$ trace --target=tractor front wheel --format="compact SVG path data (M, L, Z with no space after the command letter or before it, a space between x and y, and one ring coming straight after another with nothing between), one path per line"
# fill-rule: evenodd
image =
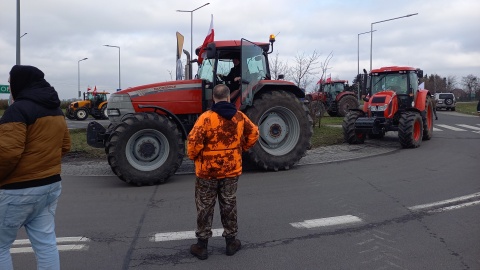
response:
M355 128L355 123L359 117L363 116L364 114L363 112L357 111L349 111L343 120L342 127L343 129L344 139L347 143L352 144L363 144L365 140L366 136L366 134L362 132L357 132Z
M75 111L75 118L80 121L83 121L87 119L89 115L88 112L89 111L85 108L80 108Z
M422 119L419 113L407 111L407 112L402 113L399 122L398 135L400 143L403 148L416 148L420 146L422 140L423 128Z
M122 180L130 184L138 186L160 184L164 182L175 173L182 163L185 152L185 144L180 132L175 124L165 116L154 113L135 113L123 119L122 123L115 126L111 135L106 144L106 150L109 163L113 172Z

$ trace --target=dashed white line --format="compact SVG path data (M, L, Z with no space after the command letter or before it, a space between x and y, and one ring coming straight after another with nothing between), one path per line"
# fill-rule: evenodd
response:
M179 240L196 239L195 232L196 231L179 231L181 232L176 232L158 233L154 234L150 239L150 241L154 242L171 241ZM215 237L222 236L223 231L223 227L222 229L212 229L212 237Z
M60 251L79 251L88 249L88 245L84 244L62 244L65 243L72 243L78 242L82 243L91 241L86 237L62 237L57 239L57 249ZM23 253L30 253L34 251L31 246L31 242L27 239L21 239L19 240L15 240L12 246L14 246L10 249L10 253L14 254ZM16 246L26 246L24 247L14 247Z
M480 127L470 126L472 125L461 124L457 124L457 126L460 126L465 128L472 129L478 131L480 131Z
M430 208L440 207L440 206L465 200L480 197L480 192L479 192L477 193L476 193L459 197L441 201L432 203L424 204L410 207L407 209L414 211L418 211Z
M442 124L437 124L436 126L442 127L448 129L456 131L466 131L466 130L451 126Z
M340 216L324 218L311 220L306 220L302 222L300 222L290 223L290 225L296 228L308 228L306 229L312 228L323 227L340 225L358 223L363 221L358 217L350 215L343 215L345 216Z
M474 202L469 202L457 205L446 207L441 208L428 211L428 212L433 213L437 213L447 211L460 209L466 207L475 205L480 204L480 201L472 201Z

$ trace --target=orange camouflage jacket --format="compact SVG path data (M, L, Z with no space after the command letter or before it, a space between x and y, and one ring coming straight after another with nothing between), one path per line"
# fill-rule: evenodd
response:
M189 158L194 160L196 176L203 179L219 179L236 177L242 174L242 151L246 151L254 145L258 139L259 135L258 127L242 112L237 111L230 120L223 117L213 111L207 111L201 115L195 124L188 137L187 152Z

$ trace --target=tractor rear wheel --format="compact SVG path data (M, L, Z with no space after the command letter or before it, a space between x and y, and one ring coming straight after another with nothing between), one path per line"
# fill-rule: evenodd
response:
M337 112L338 116L342 117L346 116L348 112L352 109L358 109L360 105L359 104L358 100L352 95L345 95L339 100L338 105Z
M75 118L80 121L83 121L87 119L89 115L88 110L85 108L79 108L75 111L74 115L75 113Z
M309 110L296 96L291 93L280 90L263 93L253 101L253 105L246 110L246 115L259 127L260 137L257 143L247 152L246 156L258 167L267 170L288 170L302 158L310 147L310 140L313 132L312 119L309 114Z
M433 109L434 111L433 105L434 107L432 98L428 97L427 96L424 117L422 117L423 127L423 135L422 140L429 140L432 138L433 134L433 118L434 114Z
M113 132L106 144L106 150L109 163L113 172L122 180L130 184L138 186L160 184L164 182L175 173L182 163L185 152L185 144L180 132L175 124L165 116L154 113L136 113L124 118L122 122L114 127Z
M422 140L423 128L422 119L419 113L415 112L408 111L401 114L399 122L398 135L400 143L403 148L415 148L419 147Z
M352 144L363 144L365 140L366 136L366 134L361 132L357 132L355 129L355 123L358 118L364 115L364 113L359 111L349 111L343 120L342 127L343 129L344 139L347 143Z

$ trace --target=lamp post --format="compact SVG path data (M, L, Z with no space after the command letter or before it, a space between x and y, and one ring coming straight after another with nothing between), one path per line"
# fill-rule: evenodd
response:
M357 40L357 76L359 73L359 39L360 35L370 33L375 31L377 30L372 30L374 31L362 32L364 33L359 33L357 37L358 37ZM360 84L357 79L357 92L358 100L360 100Z
M373 35L373 25L379 23L390 21L394 20L408 17L416 15L418 15L418 13L413 13L415 14L409 14L404 16L388 19L371 23L371 29L370 33L371 35L370 52L370 70L372 70L372 53Z
M119 85L117 91L120 91L121 89L121 70L120 66L121 68L120 55L120 48L119 46L109 45L102 45L108 47L118 48L118 67L119 81Z
M80 83L80 62L88 59L89 58L85 58L78 60L78 98L81 98Z
M20 32L20 0L17 0L17 7L16 26L16 64L19 65L20 65L20 37L21 39Z
M190 12L191 14L191 48L190 52L192 59L194 54L193 51L193 12L205 6L210 4L211 3L207 3L195 9L189 11L187 10L175 10L178 12ZM192 72L190 67L190 73L191 73ZM190 78L192 77L191 74L190 74Z

